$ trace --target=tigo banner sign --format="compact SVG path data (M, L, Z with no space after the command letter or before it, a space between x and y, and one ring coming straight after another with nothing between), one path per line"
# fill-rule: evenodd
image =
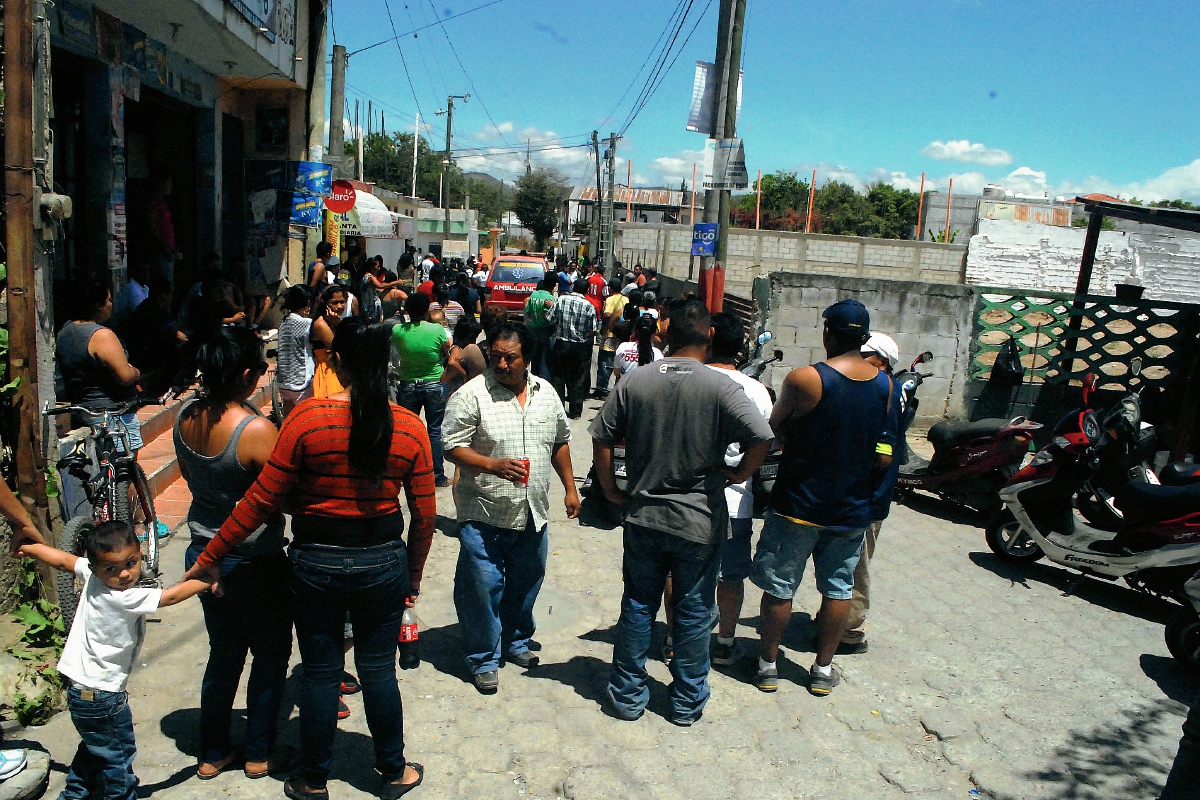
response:
M693 227L693 238L691 256L714 257L718 230L718 223L695 223Z

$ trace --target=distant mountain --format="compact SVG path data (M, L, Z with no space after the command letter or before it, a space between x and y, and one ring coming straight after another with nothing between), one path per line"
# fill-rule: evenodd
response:
M503 181L490 174L482 172L463 172L465 178L474 179L486 182L498 189L503 190L509 188Z

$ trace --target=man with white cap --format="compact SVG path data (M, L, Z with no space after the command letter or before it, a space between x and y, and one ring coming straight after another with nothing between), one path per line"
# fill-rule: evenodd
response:
M836 652L840 655L866 653L868 646L865 635L865 623L870 604L870 583L869 568L884 519L888 516L902 458L896 456L882 475L870 501L870 524L867 530L854 574L853 594L846 629ZM898 344L888 335L873 331L859 350L865 360L885 373L890 377L899 360ZM892 416L890 427L901 440L892 444L899 446L898 454L904 452L901 423L903 412L903 394L899 386L892 384L892 402L888 410Z

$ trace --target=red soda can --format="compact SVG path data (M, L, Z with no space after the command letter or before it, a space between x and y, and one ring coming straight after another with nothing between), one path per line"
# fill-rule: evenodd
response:
M527 487L529 485L530 469L530 460L526 458L524 459L516 459L524 466L525 472L524 477L521 482L523 486Z

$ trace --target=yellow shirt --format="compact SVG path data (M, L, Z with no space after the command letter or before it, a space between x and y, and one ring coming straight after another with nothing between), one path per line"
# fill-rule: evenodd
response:
M601 338L602 350L615 351L617 343L611 338L611 326L610 319L619 319L624 307L629 301L628 297L619 293L608 296L604 303Z

